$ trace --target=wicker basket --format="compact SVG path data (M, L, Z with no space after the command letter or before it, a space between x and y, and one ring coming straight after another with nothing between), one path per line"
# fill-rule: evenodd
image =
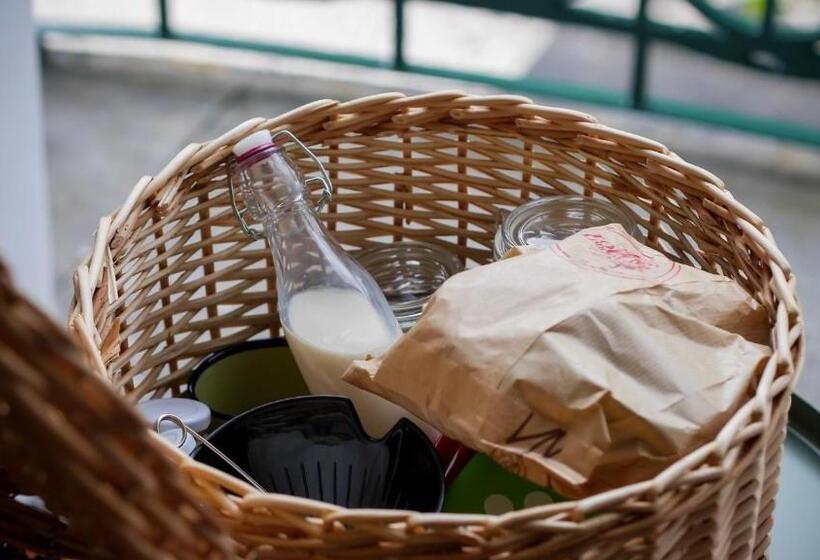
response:
M96 371L131 400L179 394L197 360L216 349L253 337L279 334L271 255L263 242L250 240L239 230L229 203L225 168L233 144L254 130L287 128L299 136L326 164L338 193L323 218L341 242L352 249L403 238L434 241L457 253L469 265L490 260L496 210L539 196L574 193L605 198L634 215L650 245L674 259L734 278L767 308L771 322L771 360L748 394L748 399L711 443L693 452L653 479L577 501L543 506L498 516L431 514L396 511L353 510L282 495L258 493L236 478L208 469L177 453L176 459L202 500L226 519L243 555L261 558L323 557L528 558L648 558L713 559L766 557L790 392L803 360L803 326L791 269L762 220L734 199L717 176L686 162L657 142L606 127L584 113L541 106L518 96L473 97L457 91L411 97L390 93L344 102L321 100L272 119L253 119L209 142L187 145L158 175L141 179L121 209L101 220L93 252L76 274L76 305L70 322ZM315 171L308 160L294 154L307 173Z
M169 557L196 560L213 556L224 557L231 548L231 540L223 534L212 512L200 505L187 479L165 455L169 452L157 437L146 430L138 415L109 386L87 370L83 356L65 332L18 292L0 262L0 464L0 545L8 543L33 551L66 558L120 558L152 560ZM14 499L17 493L42 495L50 511L32 508Z

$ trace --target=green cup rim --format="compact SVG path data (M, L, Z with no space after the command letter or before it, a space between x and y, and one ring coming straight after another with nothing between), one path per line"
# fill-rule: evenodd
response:
M212 366L223 360L236 354L255 350L273 348L289 347L284 337L270 338L246 341L236 344L231 345L208 355L199 362L193 369L188 381L187 389L184 396L188 397L203 403L210 408L213 416L222 420L229 420L237 416L216 410L209 404L198 397L196 393L196 385L203 374Z

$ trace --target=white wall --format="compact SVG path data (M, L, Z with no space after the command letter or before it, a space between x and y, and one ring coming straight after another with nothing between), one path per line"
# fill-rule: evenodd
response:
M50 214L45 163L40 72L30 0L1 0L0 5L0 257L11 269L17 284L48 310L54 312L54 277L52 268Z

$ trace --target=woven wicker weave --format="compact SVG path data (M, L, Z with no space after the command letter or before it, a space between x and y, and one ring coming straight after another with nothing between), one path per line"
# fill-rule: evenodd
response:
M272 119L254 119L207 143L187 145L158 175L141 179L121 209L101 220L94 251L78 271L76 306L70 321L95 370L131 399L178 394L197 360L211 351L254 336L279 334L271 256L264 244L242 235L229 205L225 168L233 144L254 130L287 128L296 134L325 162L338 193L323 218L338 238L351 249L402 238L434 241L457 253L469 265L489 260L497 210L536 196L574 193L606 198L636 216L650 245L677 260L734 278L765 306L770 315L772 357L741 408L712 443L693 452L654 479L574 502L548 505L498 516L429 514L395 511L352 510L276 494L260 494L236 479L176 456L181 471L191 480L204 501L230 520L231 536L244 545L243 554L283 559L314 554L337 558L404 556L447 558L617 558L712 559L765 557L768 547L789 395L803 359L803 328L792 271L763 222L731 196L717 176L688 163L657 142L606 127L584 113L540 106L518 96L472 97L457 91L412 97L391 93L345 102L321 100ZM307 159L294 155L307 173L313 171Z
M0 265L0 463L0 541L47 554L75 558L120 558L154 560L167 557L192 559L227 557L231 543L221 532L210 512L199 505L184 478L161 451L166 445L147 431L137 415L102 381L85 367L83 356L65 332L23 298L11 284L5 269ZM54 513L31 508L14 500L13 495L20 492L42 496L50 509L66 518L58 518Z

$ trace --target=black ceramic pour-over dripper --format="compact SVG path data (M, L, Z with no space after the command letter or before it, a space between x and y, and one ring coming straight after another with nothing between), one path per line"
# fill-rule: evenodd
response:
M441 510L444 494L444 476L434 448L422 431L409 420L403 418L382 439L374 440L366 435L351 401L345 397L327 396L306 396L285 399L261 406L232 419L210 435L207 440L235 462L268 491L315 499L351 508L391 508L430 512ZM193 454L195 459L231 474L236 474L228 465L207 448L202 447Z

